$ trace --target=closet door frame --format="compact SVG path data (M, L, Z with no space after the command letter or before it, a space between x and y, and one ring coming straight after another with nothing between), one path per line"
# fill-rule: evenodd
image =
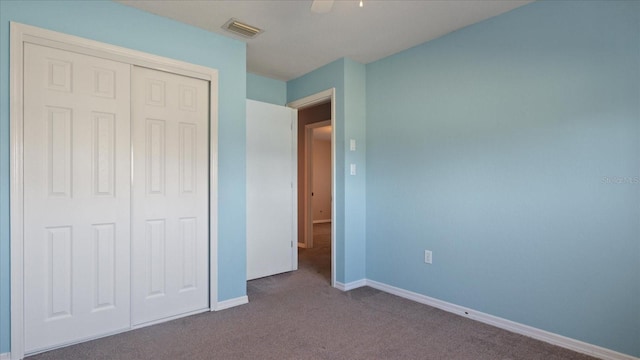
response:
M11 302L11 359L22 359L24 355L24 249L24 214L23 153L24 149L23 136L23 65L24 43L31 43L106 59L209 81L209 262L209 310L213 311L221 309L218 303L217 291L218 287L217 256L218 251L217 220L218 188L217 184L218 174L218 70L207 67L188 63L121 47L103 43L11 21L10 26L10 189Z

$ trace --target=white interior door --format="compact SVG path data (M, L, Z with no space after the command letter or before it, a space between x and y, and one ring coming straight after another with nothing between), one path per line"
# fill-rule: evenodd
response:
M26 44L24 50L24 190L24 296L25 352L29 353L128 328L130 323L130 211L130 100L130 65L36 45Z
M132 74L132 122L133 156L132 229L132 323L136 325L207 309L209 304L208 253L208 93L209 89L206 81L134 66Z
M295 238L297 231L296 164L296 140L294 136L297 126L297 110L251 100L247 100L246 129L247 205L247 280L254 279L297 269L297 242Z

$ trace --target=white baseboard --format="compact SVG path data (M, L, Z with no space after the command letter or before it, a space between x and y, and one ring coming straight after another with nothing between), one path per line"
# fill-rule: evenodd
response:
M360 287L367 286L367 280L365 279L355 281L351 282L344 284L346 283L337 282L336 280L334 287L342 291L347 291L355 289Z
M163 318L157 320L151 321L136 325L131 325L129 329L127 329L110 334L102 334L98 336L101 337L110 336L121 332L125 332L131 330L142 328L159 324L190 316L210 311L209 307L204 309L201 309L194 311L180 314ZM78 343L91 340L92 339L83 340L78 342ZM51 350L48 349L44 351Z
M240 297L226 300L218 302L214 308L213 310L216 311L224 310L230 308L241 305L249 303L248 296L242 296Z
M367 284L366 285L379 290L430 306L484 323L512 332L565 348L602 359L607 360L639 360L639 358L587 343L509 320L484 313L440 300L424 295L375 281L367 279L363 281Z
M10 360L11 356L10 358L10 353L1 353L0 356L0 360Z
M322 220L313 220L313 224L324 223L331 223L332 220L330 219L324 219Z

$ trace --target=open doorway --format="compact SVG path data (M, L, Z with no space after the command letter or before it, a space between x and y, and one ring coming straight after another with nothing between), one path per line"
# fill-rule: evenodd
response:
M335 228L335 209L333 201L334 195L335 170L334 107L333 89L329 90L289 104L290 107L298 109L298 260L299 268L306 267L322 276L333 286L335 282L334 240Z
M331 141L332 127L330 121L306 125L310 128L311 134L306 137L313 140L309 142L311 154L307 156L308 168L311 173L308 177L311 179L311 205L312 221L314 229L321 224L330 224L332 216L331 205L332 201L331 190L332 169L331 168Z
M299 268L306 267L310 270L321 275L329 283L331 278L331 259L332 185L331 151L332 147L332 128L330 120L305 124L305 140L303 145L304 159L300 159L305 173L303 177L298 177L299 188L303 188L302 200L303 208L299 212L302 216L305 229L299 232Z

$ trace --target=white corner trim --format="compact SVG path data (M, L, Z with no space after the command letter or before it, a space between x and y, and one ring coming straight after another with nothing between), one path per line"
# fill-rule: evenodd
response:
M605 360L639 360L639 358L587 343L560 335L526 325L457 305L417 293L372 280L367 279L365 280L366 285L379 290L413 301L424 304L487 324L512 332L578 352L599 358Z
M334 287L342 291L348 291L361 287L367 286L367 279L363 279L351 282L344 284L346 283L337 282L336 280Z
M10 353L1 353L0 356L0 360L10 360Z
M237 306L249 303L248 296L242 296L240 297L239 297L222 301L219 301L216 305L212 310L214 311L218 311L228 309Z

